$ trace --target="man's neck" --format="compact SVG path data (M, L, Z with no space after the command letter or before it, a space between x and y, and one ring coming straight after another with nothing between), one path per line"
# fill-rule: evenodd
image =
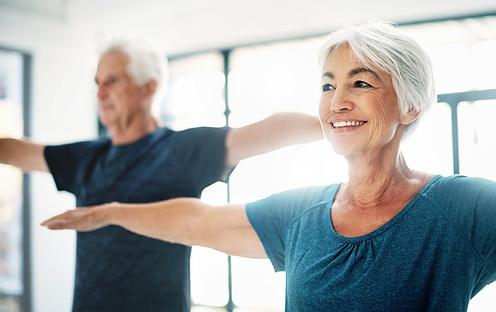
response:
M158 122L154 119L146 123L129 125L128 127L117 127L109 128L108 130L111 136L112 144L115 145L125 145L133 143L137 141L147 135L155 131L159 128Z

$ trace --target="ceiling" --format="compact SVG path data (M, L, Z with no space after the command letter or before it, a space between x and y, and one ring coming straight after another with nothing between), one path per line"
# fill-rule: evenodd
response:
M496 0L415 0L356 0L352 1L330 0L103 0L0 0L0 13L11 14L10 12L19 13L29 21L33 20L33 16L56 22L62 26L92 27L94 34L114 31L141 30L164 40L167 44L167 51L172 53L261 42L268 42L280 39L295 38L326 33L342 24L351 23L361 23L371 19L384 19L399 23L407 23L464 16L470 16L490 13L496 16ZM469 25L471 31L466 34L472 36L474 31L487 37L494 33L494 20L490 23ZM3 27L10 28L14 27L21 28L38 27L34 22L27 26L18 18L10 16L11 23L4 22Z
M131 5L135 5L137 1L130 0L110 1L103 2L96 0L0 0L0 10L2 6L39 14L61 18L67 17L67 8L75 3L78 8L84 7L88 12L97 12L103 6L110 2L118 5L119 10ZM469 14L483 12L489 10L496 11L496 2L492 0L478 0L466 1L455 0L419 1L407 1L399 0L397 1L389 1L392 7L396 6L399 15L401 11L408 11L408 6L420 7L424 9L426 16L429 16L432 7L444 7L447 15L459 6L457 3L466 3L461 8L461 13ZM296 2L307 11L308 7L314 7L315 10L324 9L330 5L336 7L343 7L362 6L366 1L357 1L344 3L343 1L329 0L310 1L302 0L290 0L281 2L277 0L267 0L263 2L266 4L265 9L270 10L271 6L279 6L285 3L294 7ZM374 9L381 10L380 2L386 1L375 1L374 5L367 5L370 16L374 16ZM180 6L181 0L157 0L152 2L165 4L175 3L174 5ZM211 4L215 7L216 0L196 0L197 4L202 6ZM230 5L235 6L246 3L245 0L230 0ZM188 1L193 4L196 1ZM254 3L257 1L250 1Z
M51 16L58 17L62 17L64 13L64 8L69 0L0 0L0 6L4 6L26 11L34 13L45 14Z

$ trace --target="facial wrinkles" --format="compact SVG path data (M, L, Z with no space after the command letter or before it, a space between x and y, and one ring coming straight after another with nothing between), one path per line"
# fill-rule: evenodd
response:
M371 129L369 141L367 149L369 149L369 153L367 153L367 162L369 165L376 173L371 174L376 176L376 175L384 171L380 168L387 163L390 158L390 152L395 151L397 141L395 138L398 130L399 122L399 113L393 97L389 91L381 95L379 94L374 94L374 100L377 101L377 105L374 110L375 112L374 121L369 123L372 129Z
M395 117L392 116L391 106L396 105L396 96L389 76L383 73L369 70L350 53L349 47L343 46L336 50L328 56L325 67L325 72L322 79L322 84L329 83L337 90L340 88L347 88L345 92L346 96L351 96L354 103L353 108L363 112L362 116L366 117L368 115L374 119L367 127L370 127L369 142L373 141L374 137L387 129ZM333 96L339 91L332 91L327 93L323 93L321 99L321 112L323 121L330 116L329 106L333 100ZM371 86L368 88L359 88L354 85L355 81L363 81ZM347 99L338 99L341 100L349 100Z
M395 110L392 103L393 99L391 96L390 91L384 83L375 89L369 91L369 101L373 104L372 111L374 119L377 119L373 123L373 130L372 134L379 134L381 130L385 130L387 128L391 126L392 119L395 114Z
M106 77L103 83L107 83L105 97L99 100L100 104L105 106L111 110L107 111L103 111L112 118L107 121L114 123L116 127L119 124L121 128L126 127L131 123L133 119L137 117L139 111L134 103L139 101L139 89L133 84L128 75L122 72L116 71L112 71L111 75ZM110 82L115 79L117 82Z

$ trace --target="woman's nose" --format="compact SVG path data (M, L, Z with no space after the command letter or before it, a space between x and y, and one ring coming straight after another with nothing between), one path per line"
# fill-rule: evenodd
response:
M339 112L343 111L352 110L354 106L349 92L346 88L336 88L334 91L333 97L332 97L330 105L330 110L334 112Z

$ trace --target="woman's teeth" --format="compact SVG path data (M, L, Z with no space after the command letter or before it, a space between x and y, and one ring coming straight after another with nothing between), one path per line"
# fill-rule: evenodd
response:
M364 121L344 121L340 122L332 123L332 125L334 128L347 127L351 126L352 127L361 125L365 123Z

